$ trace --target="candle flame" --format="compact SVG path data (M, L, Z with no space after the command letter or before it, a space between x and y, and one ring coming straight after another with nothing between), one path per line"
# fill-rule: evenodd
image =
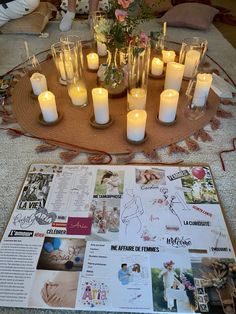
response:
M139 117L139 114L137 113L135 113L134 117L137 118Z

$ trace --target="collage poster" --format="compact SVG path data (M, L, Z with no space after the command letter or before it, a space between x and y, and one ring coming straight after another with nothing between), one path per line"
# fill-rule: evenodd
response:
M0 245L0 305L8 307L43 308L48 309L69 309L124 312L161 313L205 313L234 314L236 305L236 270L235 253L224 219L220 203L209 166L136 166L105 166L33 164L29 170Z

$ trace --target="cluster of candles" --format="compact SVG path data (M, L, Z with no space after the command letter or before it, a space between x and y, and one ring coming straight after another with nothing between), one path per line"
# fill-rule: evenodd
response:
M179 97L179 93L181 86L183 77L191 77L195 70L196 64L200 59L200 52L195 50L189 50L186 55L184 64L175 62L176 55L174 51L170 51L162 50L162 60L158 58L154 57L151 62L151 74L157 77L163 75L164 67L166 63L166 69L164 86L164 90L160 96L160 102L158 118L161 122L168 124L175 121ZM128 93L127 101L129 111L127 115L127 137L130 141L139 142L143 140L145 136L145 132L147 116L145 108L146 106L147 94L145 90L141 88L133 88ZM30 77L33 92L38 98L43 117L46 122L52 122L58 119L55 96L48 90L46 78L43 74L35 73ZM105 125L110 121L109 110L108 91L103 88L93 88L92 94L95 122L100 125ZM201 107L205 104L212 82L212 74L198 74L195 88L192 100L192 104L197 107ZM87 101L87 88L82 86L68 86L68 93L74 105L80 106ZM88 69L92 71L97 71L99 67L99 57L97 53L92 52L86 55ZM63 76L64 65L59 66L62 78Z

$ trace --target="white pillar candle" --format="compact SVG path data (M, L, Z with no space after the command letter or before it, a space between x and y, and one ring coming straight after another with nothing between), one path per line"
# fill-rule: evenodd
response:
M132 141L140 141L144 139L145 134L145 130L146 124L147 114L145 110L131 110L127 115L127 138Z
M68 93L70 97L73 104L73 105L78 106L83 106L87 104L87 90L84 86L72 85L68 87Z
M166 63L175 61L175 57L176 57L175 51L170 51L162 50L162 58L164 63Z
M200 59L200 52L196 50L190 50L186 52L185 63L184 76L188 78L192 78L194 75Z
M128 108L129 110L140 109L145 109L146 105L146 93L145 89L141 88L132 88L128 93Z
M166 123L170 123L174 121L176 116L177 106L179 97L179 93L175 90L171 89L167 89L162 92L160 96L160 101L159 116L159 120Z
M38 96L41 93L47 90L47 84L46 77L42 74L38 73L34 73L30 78L30 80L34 95Z
M106 56L107 54L107 48L106 44L102 43L98 41L97 42L97 52L99 56Z
M87 61L88 69L93 70L97 70L99 67L99 58L97 53L90 53L88 54L87 55Z
M106 89L102 88L93 88L92 90L92 94L94 110L95 119L96 123L101 124L105 124L109 122L109 115L108 96L108 92Z
M200 72L197 76L197 81L193 97L192 104L197 107L201 107L204 106L208 96L212 81L212 75L210 74L200 74Z
M42 92L38 97L39 102L43 117L44 121L47 122L53 122L57 120L58 118L58 116L56 104L55 97L53 93L49 91L44 91L46 92Z
M158 58L154 57L152 60L151 67L151 74L154 75L158 76L162 75L163 71L163 69L164 63Z
M65 60L64 62L64 66L66 73L66 78L70 80L72 80L74 76L74 74L73 65L71 61L69 61Z
M179 63L174 62L170 62L167 64L166 75L165 80L164 89L174 89L178 91L180 90L182 82L184 71L184 65Z

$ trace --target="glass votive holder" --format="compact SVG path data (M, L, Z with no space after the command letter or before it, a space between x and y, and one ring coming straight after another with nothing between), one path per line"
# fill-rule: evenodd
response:
M129 46L128 61L128 81L127 98L128 110L141 109L146 109L147 91L148 80L150 57L150 45L148 44L143 47L138 46L131 42Z
M75 77L72 81L70 81L67 85L68 94L70 98L73 105L82 108L86 106L87 106L88 102L87 89L84 80Z
M65 68L64 67L62 50L62 46L61 42L56 42L58 43L54 43L51 47L51 50L55 66L56 66L59 83L63 85L67 85Z
M212 81L212 75L210 74L198 74L196 79L190 80L185 94L186 98L186 104L184 108L184 113L186 117L190 120L196 120L202 117L205 113L207 106L207 101Z
M185 65L184 78L189 79L191 79L195 77L197 73L199 66L202 62L205 56L207 49L208 44L207 40L199 37L194 37L190 38L186 38L182 43L182 44L179 57L179 63L183 64Z

